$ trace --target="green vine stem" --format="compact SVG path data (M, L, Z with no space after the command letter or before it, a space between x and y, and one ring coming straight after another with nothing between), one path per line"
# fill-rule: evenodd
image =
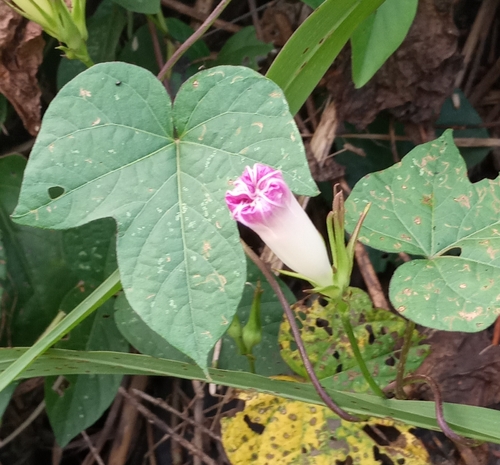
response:
M358 365L366 381L374 393L383 398L387 397L375 381L369 371L363 358L353 331L349 316L349 304L344 301L341 302L346 306L340 310L343 327L347 335L354 355ZM339 302L335 302L336 305L339 306Z
M404 336L404 340L398 364L397 370L395 390L395 394L397 399L405 399L407 398L406 394L404 390L404 381L406 363L409 351L411 347L412 341L412 336L415 329L415 322L408 320Z

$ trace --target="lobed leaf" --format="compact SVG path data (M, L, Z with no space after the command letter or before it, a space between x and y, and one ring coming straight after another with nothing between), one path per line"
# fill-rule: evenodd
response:
M493 180L486 179L474 184L468 180L466 166L454 144L451 131L446 131L439 139L416 147L399 163L383 171L366 176L357 183L346 203L346 226L351 231L365 205L369 202L373 204L361 230L360 240L371 247L390 252L402 252L423 257L404 264L397 269L390 283L390 298L396 309L406 317L422 325L441 330L476 332L488 327L500 314L498 286L500 282L500 178Z

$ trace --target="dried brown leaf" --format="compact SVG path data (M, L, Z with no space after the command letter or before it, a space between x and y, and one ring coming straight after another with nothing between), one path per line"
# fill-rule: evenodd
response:
M0 0L0 91L11 103L21 118L25 127L31 135L36 135L40 128L41 115L40 102L41 93L36 75L43 58L44 41L42 37L42 27L32 22L27 22L17 13Z

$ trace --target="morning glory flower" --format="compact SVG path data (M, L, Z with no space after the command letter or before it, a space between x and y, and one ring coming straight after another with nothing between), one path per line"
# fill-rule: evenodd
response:
M234 189L226 193L225 199L233 218L256 232L278 257L291 269L304 277L314 285L320 287L325 287L333 285L333 273L323 239L286 184L280 171L265 165L257 163L252 168L247 166L241 177L234 181Z

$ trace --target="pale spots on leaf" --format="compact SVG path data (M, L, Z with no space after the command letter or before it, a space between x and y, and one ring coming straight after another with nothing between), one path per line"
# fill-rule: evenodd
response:
M296 138L294 133L293 132L290 134L290 138L294 143L296 139Z
M221 229L222 227L218 221L217 222L216 220L215 225L217 229Z
M421 223L421 217L418 216L414 218L414 222L416 225L420 225Z
M48 147L50 152L53 152L55 147L53 143L48 146L50 147Z
M426 301L429 301L431 297L431 295L429 294L424 294L423 296Z
M194 80L192 84L192 87L196 89L199 87L199 82L196 80Z
M403 313L406 309L406 306L399 306L397 309L397 310L399 313Z
M490 245L487 249L487 253L489 257L493 260L496 258L496 254L500 251L497 249L495 249L491 246Z
M205 260L209 260L208 259L210 256L210 250L212 249L211 244L207 241L203 241L203 245L202 254Z
M494 286L495 282L493 279L489 279L488 282L489 283L482 286L482 290L488 290L492 288Z
M259 133L262 133L264 126L262 122L255 122L251 124L251 126L255 126L259 128Z
M277 91L274 91L269 94L269 97L274 98L281 98L282 94L281 93Z
M475 311L471 312L460 311L458 314L461 318L467 321L471 321L475 319L483 314L483 307L479 306L475 308Z
M470 209L471 208L470 203L470 199L469 197L465 195L462 195L454 199L454 201L467 208L468 209Z
M221 75L223 77L225 77L225 73L221 70L218 70L208 73L208 76L212 77L210 76Z
M237 76L234 76L230 82L231 84L235 84L233 83L240 81L244 79L243 76L235 75Z
M84 98L90 98L92 95L90 91L82 88L81 87L79 93L80 97Z
M98 125L101 121L102 120L98 117L97 119L92 122L91 126L95 126Z
M460 289L466 289L467 287L468 286L464 283L461 283L459 286Z
M399 250L402 248L402 244L398 242L393 245L394 249Z
M202 127L202 131L199 137L198 138L199 141L202 141L204 138L205 134L207 130L206 124L203 124Z
M401 234L400 237L402 240L407 241L411 241L412 239L412 237L407 234Z
M244 155L247 153L249 148L247 147L243 148L239 153L239 154Z
M434 206L434 198L433 194L427 194L422 197L422 204L432 207Z
M235 136L239 136L241 132L242 129L240 125L236 130L235 132Z
M403 290L403 294L407 295L408 296L412 295L412 290L410 288L406 288Z
M201 333L201 335L206 337L207 338L212 339L212 335L210 331L205 331Z
M377 191L373 190L369 192L371 193L370 194L375 200L386 203L387 202L391 199L390 198L389 196L382 196L382 194L378 194Z
M194 286L197 286L205 284L212 283L218 286L219 290L219 291L224 292L225 290L225 286L227 283L227 279L222 275L216 272L213 272L206 277L204 281L198 283Z
M447 184L448 182L448 175L445 175L438 178L439 184L438 182L438 187L450 189L452 188Z

